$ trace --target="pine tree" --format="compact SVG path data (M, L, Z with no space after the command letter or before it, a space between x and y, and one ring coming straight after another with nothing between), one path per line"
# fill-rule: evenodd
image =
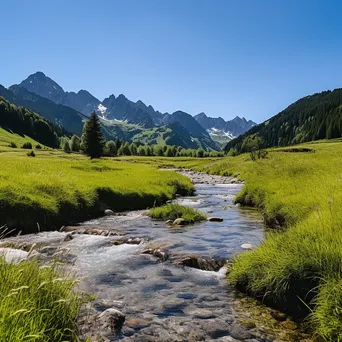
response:
M96 158L100 158L103 153L103 151L105 144L105 140L101 128L99 119L95 112L92 112L89 118L84 125L83 129L82 140L82 146L83 152L87 155L91 157L91 159Z
M135 143L131 143L129 148L130 150L131 155L135 155L139 154L137 152L137 145L136 147Z
M79 152L80 148L80 140L78 136L74 135L73 135L71 139L70 144L71 151L75 152Z

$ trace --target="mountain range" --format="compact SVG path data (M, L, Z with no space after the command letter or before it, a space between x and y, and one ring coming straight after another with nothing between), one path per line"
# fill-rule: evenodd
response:
M52 122L61 126L72 133L81 134L84 121L93 110L101 117L103 129L107 139L119 138L129 141L140 141L148 144L157 143L182 146L186 148L200 148L218 150L231 139L243 133L255 125L252 121L237 117L230 121L226 121L221 118L209 118L203 112L194 117L182 111L177 111L172 114L158 112L151 105L147 106L142 101L132 102L122 94L118 96L112 95L101 101L86 90L81 90L77 92L67 92L57 83L42 72L36 72L17 85L12 85L7 89L0 85L0 96L4 97L9 101L18 105L24 106L38 113Z

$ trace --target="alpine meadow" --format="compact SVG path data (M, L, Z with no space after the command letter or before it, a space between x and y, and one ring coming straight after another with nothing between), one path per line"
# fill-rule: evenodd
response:
M270 2L264 1L202 0L174 1L136 0L51 2L15 0L2 3L1 27L3 32L0 89L0 342L100 342L113 341L136 342L238 342L342 342L342 164L341 3L335 0Z

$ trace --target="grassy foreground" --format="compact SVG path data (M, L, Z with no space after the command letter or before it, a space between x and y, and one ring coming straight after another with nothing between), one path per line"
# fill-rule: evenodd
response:
M161 220L171 220L173 221L178 218L182 218L191 223L197 222L201 221L206 220L206 216L198 211L190 207L184 206L177 204L167 204L160 207L156 207L149 210L148 214L151 218Z
M284 309L294 316L301 317L308 315L308 323L314 334L328 341L342 341L342 190L342 141L332 142L321 142L301 145L306 148L315 149L314 153L294 153L271 150L267 159L251 162L248 155L227 158L212 165L202 167L203 171L225 175L238 175L245 180L244 190L237 196L237 202L255 205L263 211L270 226L286 226L285 230L269 232L264 241L256 250L246 252L236 257L228 277L231 283L250 294Z
M55 151L37 151L34 158L26 156L26 151L0 153L0 226L6 224L10 227L17 227L24 229L24 233L35 232L39 229L44 230L57 228L71 221L80 221L100 213L106 205L115 211L134 209L143 209L159 205L172 198L176 193L183 194L190 194L193 190L193 186L187 178L173 172L159 170L155 164L137 163L132 159L128 161L112 158L96 160L90 160L81 155L70 155Z
M0 256L0 298L1 302L0 309L0 340L8 342L34 341L43 342L76 341L77 337L76 321L80 305L80 299L77 293L73 289L75 282L66 278L64 274L54 266L46 267L41 267L39 263L35 261L27 261L16 264L9 264L5 262L4 256Z

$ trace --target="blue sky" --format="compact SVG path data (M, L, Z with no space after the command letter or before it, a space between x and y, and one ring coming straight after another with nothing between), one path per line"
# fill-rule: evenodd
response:
M324 90L342 87L342 22L340 16L342 12L342 1L295 0L235 0L100 0L94 1L80 0L12 0L1 2L1 22L0 84L7 86L18 83L30 74L40 70L60 84L65 90L76 91L86 89L101 100L113 93L117 96L121 93L133 101L141 100L163 112L172 112L181 109L193 115L203 111L210 116L230 119L238 115L260 122L275 114L300 97Z

